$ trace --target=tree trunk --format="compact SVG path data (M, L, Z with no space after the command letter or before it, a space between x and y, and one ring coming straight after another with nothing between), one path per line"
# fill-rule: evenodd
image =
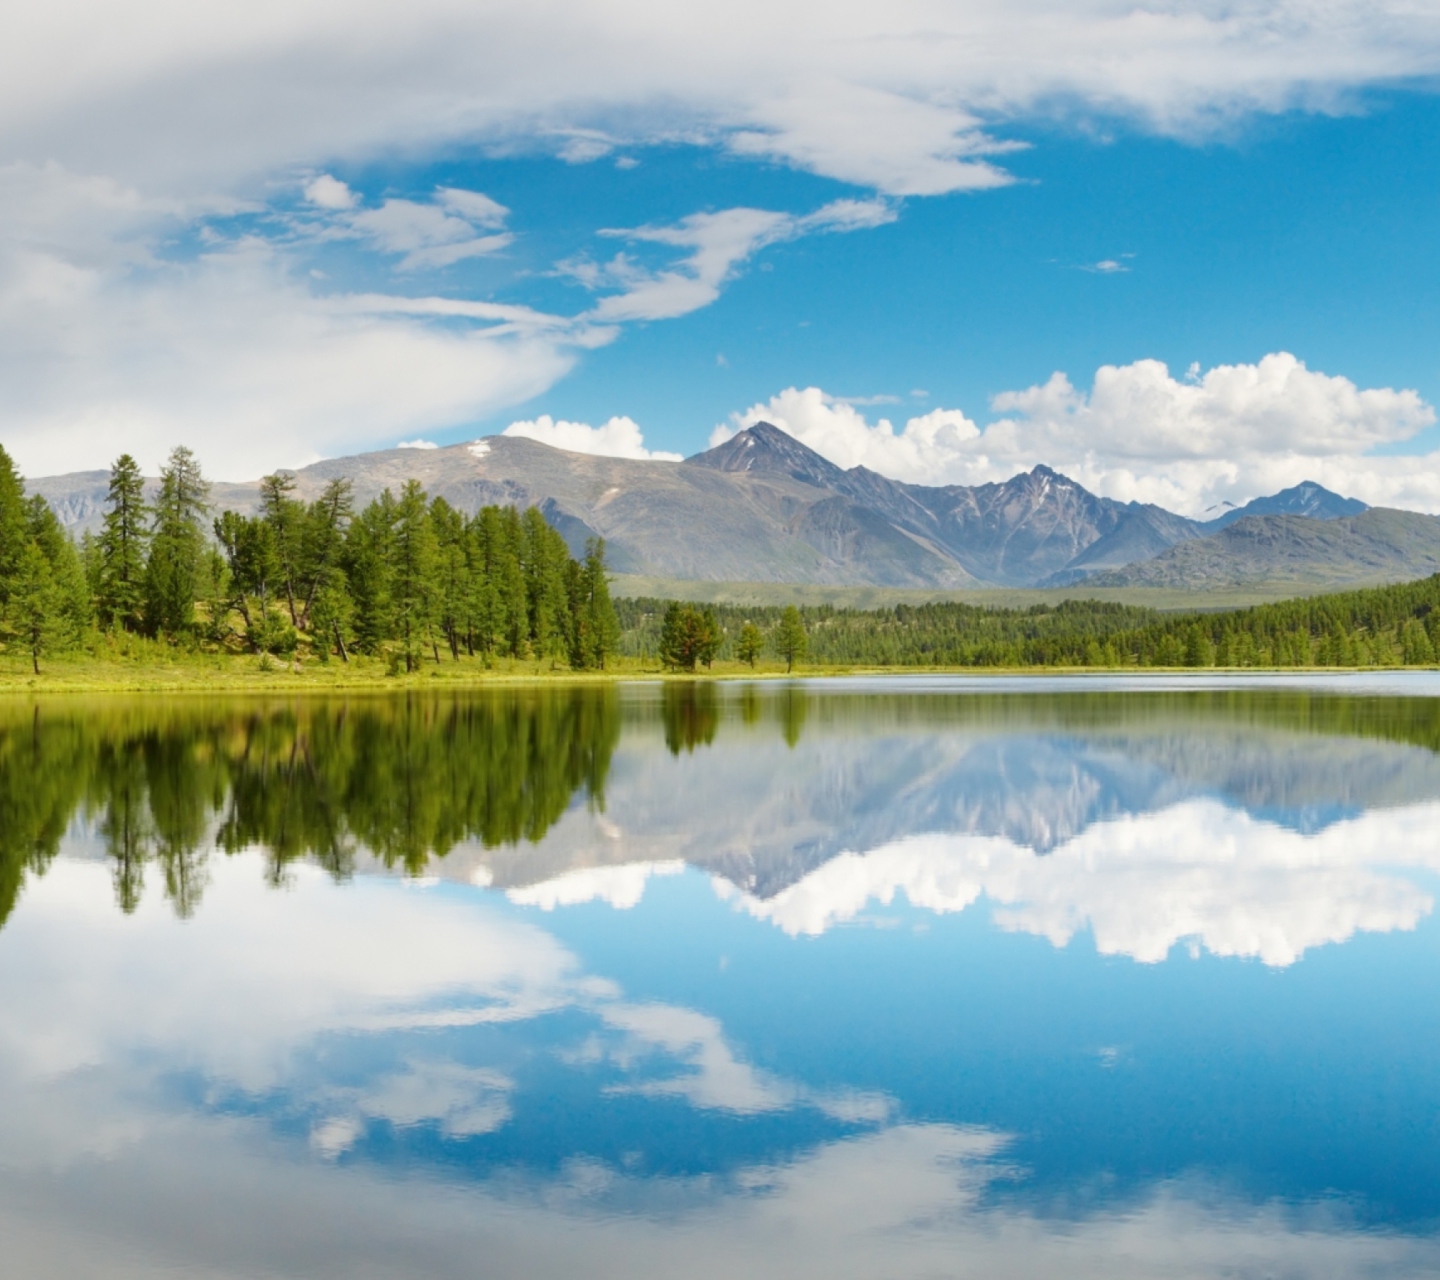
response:
M334 623L334 631L336 643L341 657L344 662L348 665L348 654L339 625L338 621Z

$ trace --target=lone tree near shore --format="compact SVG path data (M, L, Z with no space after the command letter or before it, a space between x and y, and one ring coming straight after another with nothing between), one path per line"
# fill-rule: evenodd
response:
M662 662L672 668L693 672L698 662L703 662L707 667L712 663L721 643L722 635L712 611L708 609L702 611L693 605L673 601L667 609L663 622L659 651Z
M793 604L785 608L777 625L774 636L774 646L778 655L786 661L788 673L792 671L796 662L804 659L808 648L808 637L798 609Z
M764 646L764 635L753 622L748 621L743 625L738 638L736 651L738 659L754 668Z

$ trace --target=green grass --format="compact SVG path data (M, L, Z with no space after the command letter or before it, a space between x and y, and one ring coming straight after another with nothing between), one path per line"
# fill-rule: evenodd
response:
M418 672L391 674L383 660L354 657L350 663L304 661L298 669L277 660L267 666L253 656L176 652L166 660L151 662L78 654L58 655L43 662L40 676L33 674L28 658L0 652L0 695L48 692L84 693L209 692L306 693L476 688L510 684L593 682L599 680L704 679L735 680L830 677L852 675L962 675L973 678L1065 674L1218 675L1259 669L1120 667L890 667L804 664L788 674L782 661L762 661L754 668L734 661L717 661L711 669L689 674L666 671L653 661L618 658L603 672L578 672L531 660L496 660L488 667L478 660L427 662ZM1282 670L1297 673L1312 669L1287 667ZM1313 669L1333 673L1335 667Z
M612 594L617 597L674 599L707 604L820 606L866 610L938 602L952 602L999 608L1027 608L1034 605L1056 605L1066 600L1086 599L1144 607L1169 612L1229 610L1319 593L1334 588L1298 588L1295 583L1277 583L1241 588L1198 590L1158 587L983 588L956 590L776 583L713 582L624 575L612 575Z

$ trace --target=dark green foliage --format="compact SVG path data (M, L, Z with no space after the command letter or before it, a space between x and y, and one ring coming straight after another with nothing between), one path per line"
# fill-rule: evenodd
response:
M610 595L604 556L604 539L592 539L587 544L587 553L583 564L570 563L568 575L571 582L570 601L572 647L570 664L577 669L604 669L607 658L615 653L619 640L619 624Z
M112 466L107 501L109 507L96 546L98 561L93 590L100 619L105 626L120 626L133 630L141 627L145 597L145 572L149 546L149 509L144 501L144 481L137 462L127 453L120 456Z
M0 607L8 604L24 552L29 539L28 534L22 480L7 452L0 446Z
M810 661L825 666L1023 668L1354 666L1427 665L1440 661L1440 574L1416 582L1273 603L1230 612L1162 614L1143 608L1080 599L1022 609L989 608L955 602L864 611L821 606L794 609L788 627L801 624ZM616 601L622 629L621 652L632 655L659 652L668 665L685 667L665 657L667 625L673 633L680 617L699 615L698 607L647 599ZM787 655L778 645L788 611L773 607L716 605L710 610L722 635L717 656L750 662L749 648L742 648L746 625L770 629L780 658Z
M150 633L177 636L192 630L196 602L205 585L206 549L205 515L208 509L209 486L204 479L198 462L188 448L176 447L162 472L160 491L156 503L145 587L144 618Z
M713 741L718 728L720 715L715 686L710 682L679 681L667 683L663 691L663 717L666 746L677 757L682 751L693 752L697 746L708 745Z
M594 686L472 696L298 703L278 708L137 700L103 706L66 704L44 712L31 705L0 706L0 925L12 909L26 875L43 873L77 811L97 814L122 910L135 910L150 868L180 916L193 914L207 885L211 847L234 853L259 845L270 853L272 882L281 883L291 862L312 857L338 877L348 874L360 848L413 873L465 840L489 847L539 840L581 791L599 807L621 724L615 690Z
M777 654L787 663L787 672L792 671L795 663L804 658L808 647L808 639L805 627L797 608L793 605L784 607L774 633L773 641Z
M416 480L405 482L395 510L391 536L390 592L394 633L400 644L406 671L413 671L419 664L427 647L434 649L435 661L439 661L434 632L439 613L440 595L438 542L425 492Z
M719 652L724 636L713 608L672 602L666 610L659 640L658 651L661 660L666 666L679 670L693 672L699 662L709 667Z
M754 667L763 650L764 644L764 635L755 624L747 620L741 628L736 646L736 656L739 661Z

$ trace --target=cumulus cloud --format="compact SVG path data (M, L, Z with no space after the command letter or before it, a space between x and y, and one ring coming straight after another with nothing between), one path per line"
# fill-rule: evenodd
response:
M685 863L679 859L653 863L636 863L580 869L540 883L506 891L510 900L520 905L536 906L543 910L601 900L616 909L629 909L639 904L650 878L675 875L684 871Z
M1043 462L1098 492L1118 499L1152 501L1195 516L1221 501L1239 502L1309 479L1371 502L1440 511L1440 459L1368 456L1378 446L1403 442L1435 421L1435 411L1412 390L1361 389L1347 378L1310 370L1294 356L1280 351L1251 364L1221 366L1177 380L1159 360L1099 368L1088 392L1077 389L1062 372L1040 385L996 395L991 406L999 417L982 428L958 410L940 409L907 420L899 430L888 418L870 422L853 401L831 396L817 388L789 389L738 414L711 434L712 445L761 420L773 422L842 467L862 465L897 479L926 484L975 484L998 481Z
M321 174L305 185L304 194L308 201L319 208L331 210L346 210L354 206L355 200L354 194L346 183L328 174Z
M1124 816L1093 825L1042 856L1003 837L935 834L909 837L863 854L843 853L770 899L754 898L717 879L716 891L793 935L818 934L861 913L872 902L887 904L902 892L913 905L942 913L964 911L984 896L994 903L1001 927L1035 934L1063 947L1084 928L1092 930L1098 951L1152 963L1163 960L1177 943L1189 939L1216 955L1258 958L1271 966L1288 966L1313 947L1346 940L1356 933L1413 929L1433 908L1433 896L1409 878L1379 869L1407 867L1432 874L1439 864L1428 835L1438 814L1435 804L1371 812L1308 836L1207 800L1193 800L1153 813Z
M553 419L547 414L536 419L513 422L501 434L529 438L554 447L578 453L639 459L679 461L682 455L661 451L652 451L645 448L640 427L629 417L613 417L597 428L587 424Z

